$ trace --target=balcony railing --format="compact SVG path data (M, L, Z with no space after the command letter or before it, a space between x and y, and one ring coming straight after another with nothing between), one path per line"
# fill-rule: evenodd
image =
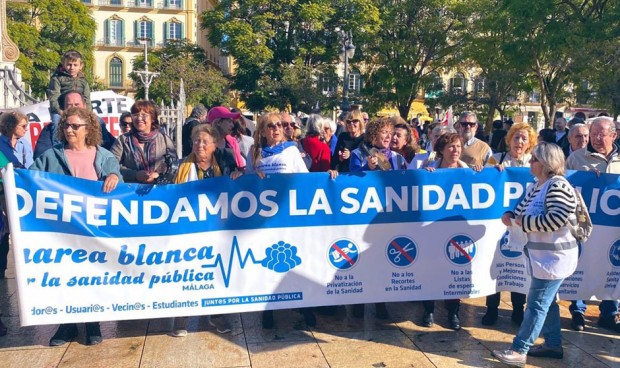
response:
M181 10L182 8L180 4L166 4L166 2L161 1L156 3L152 2L146 2L139 0L81 0L83 4L90 5L118 7L143 8L151 9L153 8L160 9L164 9Z
M113 47L121 47L132 46L129 43L123 40L99 40L96 42L96 46Z

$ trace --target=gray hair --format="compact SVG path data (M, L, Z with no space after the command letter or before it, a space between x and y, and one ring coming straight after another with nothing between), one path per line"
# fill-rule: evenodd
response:
M448 133L455 133L456 131L456 130L452 128L445 125L438 125L432 129L431 134L438 132L441 135Z
M611 118L607 117L597 117L591 121L590 126L591 127L595 124L602 124L606 123L609 124L609 131L612 133L616 132L616 128L614 123Z
M568 135L568 137L570 137L574 136L579 128L584 128L588 129L587 125L582 123L577 123L579 124L574 124L574 125L570 127Z
M477 117L475 113L471 111L463 111L465 112L461 112L461 113L459 116L458 122L465 119L470 116L473 117L476 123L478 122Z
M543 141L537 144L532 151L532 156L541 163L544 172L550 177L554 175L558 175L565 176L565 157L561 147L556 144Z
M204 115L208 113L208 110L203 104L199 103L193 108L191 112L190 117L198 119L199 118Z
M309 116L309 117L306 123L306 135L311 136L319 136L323 137L324 133L323 127L327 125L331 126L332 122L328 119L318 114L313 114Z

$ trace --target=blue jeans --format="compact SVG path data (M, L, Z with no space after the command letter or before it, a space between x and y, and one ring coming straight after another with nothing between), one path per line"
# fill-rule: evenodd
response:
M619 304L618 300L605 300L600 302L599 307L600 314L600 318L614 318L618 313ZM570 313L576 313L585 314L587 307L583 300L574 300L569 307Z
M530 288L527 297L527 307L524 315L524 319L518 332L513 341L512 350L521 353L527 353L538 337L542 333L544 337L546 346L552 348L561 348L561 329L559 307L556 301L556 295L564 279L556 280L545 280L532 277Z

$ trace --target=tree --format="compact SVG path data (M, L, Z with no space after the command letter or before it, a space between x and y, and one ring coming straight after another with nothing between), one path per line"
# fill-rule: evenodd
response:
M22 72L22 79L31 86L33 94L38 97L43 97L51 75L61 61L63 53L72 49L79 51L83 56L84 67L83 71L89 80L93 81L91 71L93 63L93 41L95 36L96 24L87 7L78 0L28 0L22 3L16 3L12 2L7 4L8 31L11 38L20 49L20 55L16 65Z
M192 104L202 103L206 106L210 106L229 102L227 94L230 83L220 71L208 65L205 51L198 46L187 41L182 41L167 41L163 47L152 51L148 54L149 64L149 71L160 72L159 76L155 78L149 88L149 98L155 101L171 102L180 87L180 77L184 77L184 87L187 98L187 103ZM131 72L130 76L137 88L136 98L144 98L144 88L137 73ZM138 56L133 61L133 70L144 70L144 56Z
M462 32L467 16L461 1L437 0L377 0L380 11L381 26L376 36L365 35L365 56L364 61L368 67L363 74L365 82L364 92L368 97L370 105L379 108L387 105L396 107L403 118L407 119L411 104L425 84L435 83L432 77L436 72L445 69L459 60L462 43Z
M316 81L320 78L320 73L329 71L329 67L335 64L340 46L335 29L339 27L358 33L374 33L378 26L378 11L371 0L295 0L277 1L259 0L248 2L240 2L232 0L222 0L215 9L202 13L202 27L208 30L210 42L221 49L224 54L234 57L237 64L233 87L240 91L242 98L250 110L261 110L269 106L285 109L290 107L295 111L309 105L314 105L317 101L310 101L308 97L318 98ZM290 88L293 79L301 81L305 88Z
M519 91L523 90L527 82L527 59L514 57L510 57L509 42L513 37L510 27L505 27L510 19L506 11L499 9L502 0L480 0L470 2L473 16L468 32L464 32L464 57L481 70L475 82L476 86L470 97L479 104L486 106L484 113L486 117L485 129L487 133L491 130L495 112L499 110L500 116L505 116L508 105L508 97L517 95Z

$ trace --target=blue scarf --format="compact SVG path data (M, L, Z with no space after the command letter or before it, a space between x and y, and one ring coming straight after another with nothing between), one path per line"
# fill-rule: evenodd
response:
M291 141L287 141L278 144L272 147L266 146L264 145L262 146L261 157L265 158L278 154L282 153L286 148L297 145L296 142Z

